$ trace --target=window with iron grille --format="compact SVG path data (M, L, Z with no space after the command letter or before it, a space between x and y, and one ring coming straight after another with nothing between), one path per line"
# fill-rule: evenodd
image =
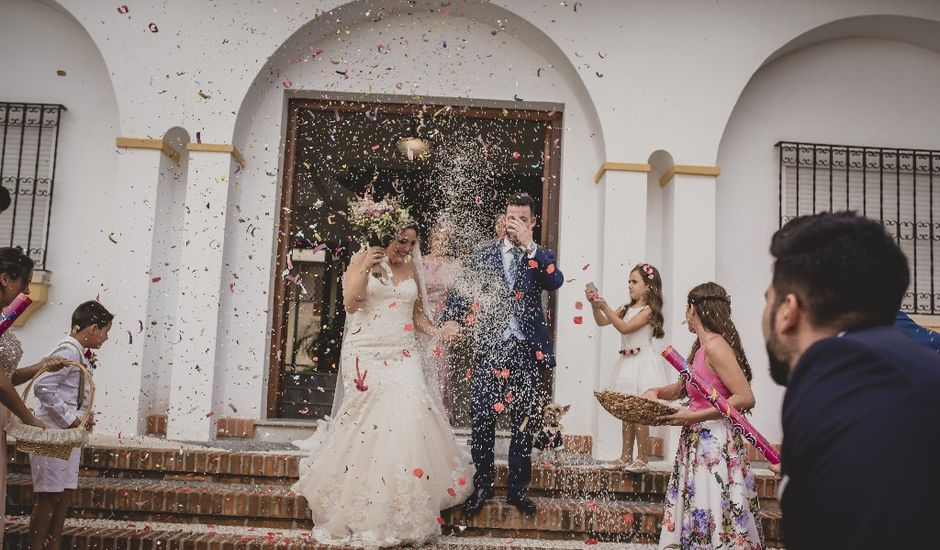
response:
M36 261L36 269L42 270L47 269L46 262L51 205L53 192L59 128L61 115L65 109L62 105L13 102L0 102L0 183L10 194L11 202L7 210L0 215L0 246L20 246Z
M908 258L912 280L902 304L905 313L940 315L940 289L935 282L935 273L940 272L940 252L937 245L940 238L940 151L930 150L786 142L777 143L779 158L779 214L780 226L796 216L827 211L850 210L879 221L895 239Z

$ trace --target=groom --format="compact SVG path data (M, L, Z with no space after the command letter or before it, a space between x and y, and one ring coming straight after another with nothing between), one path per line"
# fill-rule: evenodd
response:
M540 367L555 367L555 358L542 306L542 292L557 290L565 282L553 254L535 243L532 233L536 223L534 201L528 194L520 193L508 197L505 215L505 237L475 247L460 278L448 297L442 319L445 338L455 338L464 326L473 332L476 344L472 377L473 387L471 451L476 470L474 478L475 491L465 503L465 513L468 518L474 516L493 495L495 426L499 414L509 413L512 427L509 455L509 468L507 501L529 516L536 513L536 505L524 494L531 477L531 456L533 429L542 413L537 408L540 386Z

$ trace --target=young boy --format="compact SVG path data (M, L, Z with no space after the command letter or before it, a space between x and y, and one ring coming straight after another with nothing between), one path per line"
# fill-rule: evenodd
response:
M77 486L81 449L75 447L68 461L30 454L30 462L35 503L30 522L29 548L37 550L42 549L58 550L69 502ZM34 385L34 392L41 403L35 415L51 429L78 428L86 415L89 398L89 384L77 366L67 366L56 372L44 374ZM88 301L78 306L72 315L70 335L61 340L50 354L83 364L90 374L94 372L96 360L92 350L97 349L107 340L114 316L97 301ZM85 428L91 429L93 421Z

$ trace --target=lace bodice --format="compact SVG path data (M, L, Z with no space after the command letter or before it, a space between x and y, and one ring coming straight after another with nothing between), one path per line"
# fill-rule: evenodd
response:
M344 352L363 349L372 351L390 345L399 352L403 349L416 349L415 330L413 323L413 309L418 293L416 282L412 279L406 279L397 284L382 281L370 275L367 282L366 297L361 304L361 308L347 317L347 326L343 344Z
M16 369L22 357L23 353L22 347L20 342L9 330L0 336L0 367L8 378L12 378L13 373Z

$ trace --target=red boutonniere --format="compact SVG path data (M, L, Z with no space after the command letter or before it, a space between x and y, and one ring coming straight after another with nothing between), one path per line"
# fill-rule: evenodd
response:
M98 364L98 360L97 356L93 353L91 349L85 349L84 356L92 368L97 368Z

